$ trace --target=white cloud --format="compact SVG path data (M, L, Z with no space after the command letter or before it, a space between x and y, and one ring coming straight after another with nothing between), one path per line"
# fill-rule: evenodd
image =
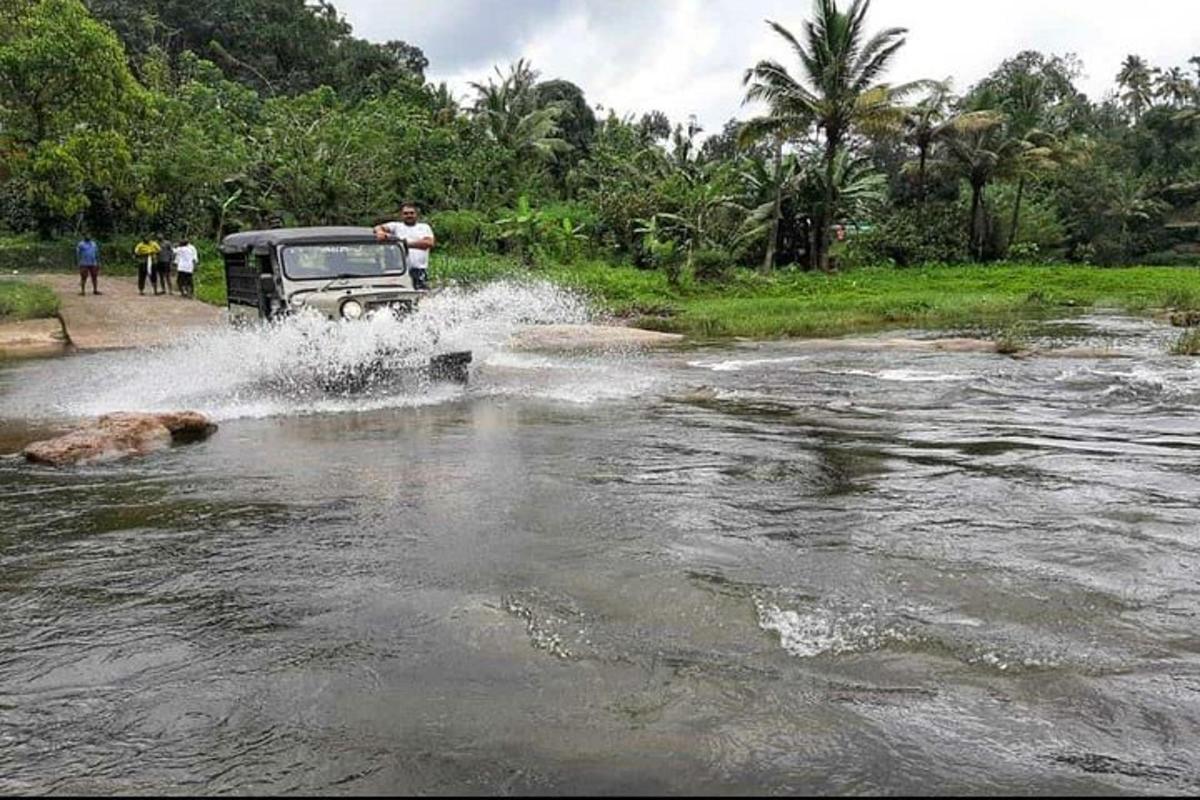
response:
M376 41L399 38L422 47L430 58L429 78L448 81L460 94L467 94L467 81L485 78L494 63L504 65L520 57L529 58L545 78L563 78L581 85L591 103L634 115L658 108L677 121L695 113L709 132L719 130L726 118L748 114L741 106L743 71L758 60L769 56L794 64L786 45L768 29L764 19L775 19L798 34L811 6L803 0L523 0L502 5L486 0L441 0L407 13L391 0L335 0L360 36ZM1140 0L1135 4L1113 0L1006 0L1002 3L958 0L874 0L868 20L871 31L893 26L909 28L908 44L901 50L887 79L894 81L953 76L960 91L984 76L1004 59L1028 48L1059 54L1074 52L1082 59L1086 73L1079 87L1096 100L1109 90L1125 55L1139 52L1153 64L1175 66L1200 53L1200 0Z

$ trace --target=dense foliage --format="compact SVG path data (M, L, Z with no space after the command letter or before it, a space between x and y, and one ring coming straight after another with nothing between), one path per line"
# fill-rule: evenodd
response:
M1072 57L1020 52L959 96L945 83L888 84L886 67L905 42L904 29L871 30L867 0L818 0L800 33L771 22L794 53L791 62L747 65L746 93L766 109L758 118L731 122L706 140L694 119L673 124L660 112L598 118L579 87L565 79L545 80L524 60L480 79L467 99L424 80L428 62L418 47L404 42L376 44L357 39L330 3L297 0L0 0L0 227L52 236L88 230L106 238L150 230L211 240L233 230L264 226L374 223L409 198L423 204L446 244L459 251L504 252L525 265L603 258L661 270L673 286L688 278L729 280L738 265L770 271L784 265L835 270L842 266L1000 260L1184 264L1200 260L1200 56L1184 67L1154 68L1134 54L1125 61L1111 94L1094 102L1075 87L1083 65Z

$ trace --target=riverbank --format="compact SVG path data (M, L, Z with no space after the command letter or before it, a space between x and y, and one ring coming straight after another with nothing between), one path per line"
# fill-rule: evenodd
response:
M555 267L541 272L552 281L585 292L606 310L640 327L704 338L735 337L760 338L836 336L898 328L1004 330L1020 319L1039 318L1102 308L1137 314L1200 308L1200 269L1155 267L1104 268L1074 265L1048 266L1021 265L939 266L906 269L871 268L830 275L788 271L769 276L743 271L723 283L690 283L673 289L659 272L590 264L572 267Z
M473 286L504 279L542 279L585 294L598 309L631 326L704 339L731 337L765 339L840 336L902 328L972 330L979 335L1002 337L1019 320L1061 315L1101 308L1136 314L1200 310L1200 269L1181 267L1134 267L1108 268L1079 265L1027 265L1015 264L932 266L913 268L866 268L829 275L785 269L768 276L746 269L735 270L719 281L686 280L672 287L662 272L593 261L528 268L510 258L489 254L473 255L440 251L435 254L430 276L436 285ZM63 267L71 252L62 242L33 246L24 241L0 248L0 264L26 266L44 275L68 275L74 281L74 272ZM201 262L196 278L197 298L211 305L224 306L225 289L220 258L213 243L200 242ZM112 258L103 271L109 277L133 272L133 266ZM120 243L108 246L108 253L120 252Z
M24 281L0 279L0 357L6 358L51 355L61 351L67 342L62 323L58 315L61 307L60 301L53 290L43 285Z
M7 279L0 279L0 324L50 318L59 311L60 303L54 291L47 287L26 281Z
M217 325L223 320L220 308L194 300L186 300L177 295L139 295L134 278L102 275L100 281L101 296L93 295L89 286L87 295L79 295L78 275L54 272L32 275L23 286L31 292L49 294L55 301L55 319L0 325L0 354L7 356L37 355L61 349L68 344L80 350L111 349L170 343L191 331Z

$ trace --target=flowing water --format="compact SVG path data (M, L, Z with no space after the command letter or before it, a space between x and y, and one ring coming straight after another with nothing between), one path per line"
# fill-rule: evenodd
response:
M455 297L407 322L323 329L311 320L265 332L227 332L149 352L104 353L0 368L0 453L80 417L111 410L198 407L222 423L215 438L138 461L55 471L0 457L0 791L8 793L1195 793L1200 790L1200 366L1164 355L1172 333L1148 321L1096 315L1045 328L1046 338L1133 351L1129 360L1011 359L995 355L805 348L789 343L731 344L655 353L540 355L507 352L502 341L516 324L584 320L583 307L545 288L502 287ZM306 378L386 352L401 360L466 345L477 353L470 387L422 386L362 398L321 396Z

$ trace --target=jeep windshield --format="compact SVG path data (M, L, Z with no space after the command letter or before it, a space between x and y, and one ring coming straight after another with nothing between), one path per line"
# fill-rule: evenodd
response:
M395 243L356 243L352 244L333 244L289 245L282 248L281 259L284 273L290 280L326 280L342 278L364 278L400 275L405 273L405 261L403 249Z

